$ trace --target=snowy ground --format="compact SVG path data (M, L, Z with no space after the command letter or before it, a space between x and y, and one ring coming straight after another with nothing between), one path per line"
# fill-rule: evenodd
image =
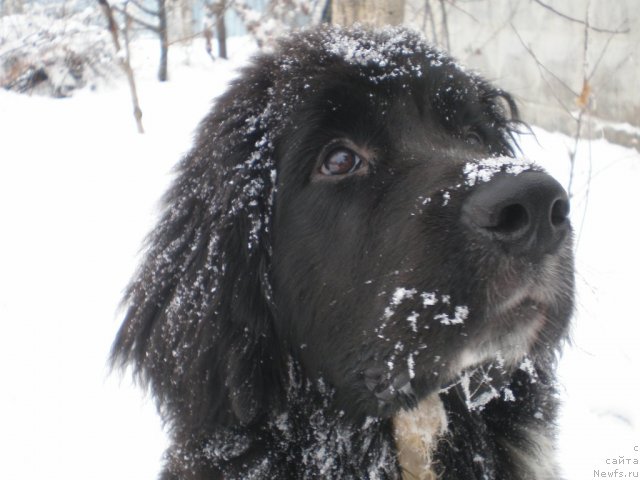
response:
M170 180L169 169L190 145L192 130L248 54L248 43L243 40L231 44L232 61L212 63L198 46L191 51L173 51L172 81L164 85L154 81L155 45L141 50L137 59L143 66L138 82L147 134L136 134L124 81L94 92L84 91L66 100L20 96L0 90L0 340L0 460L3 478L20 479L153 479L166 441L151 401L144 399L128 380L106 375L105 359L120 318L116 309L123 289L136 264L138 249L156 214L156 202ZM632 462L640 457L640 315L633 303L638 286L640 231L639 218L640 153L599 140L582 144L579 156L572 215L577 231L578 307L572 347L567 349L560 366L565 406L561 422L560 457L568 480L595 479L594 470L631 472L640 477L640 467ZM536 136L522 139L525 153L549 168L566 186L568 177L567 147L572 143L566 137L536 129ZM623 467L611 462L631 458Z

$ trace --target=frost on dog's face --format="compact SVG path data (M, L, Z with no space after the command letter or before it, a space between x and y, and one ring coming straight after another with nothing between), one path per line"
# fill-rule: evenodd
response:
M409 407L427 394L459 384L467 396L469 408L481 407L494 396L509 396L502 383L516 369L525 368L539 356L549 356L565 332L572 305L572 262L569 227L563 205L554 207L562 230L549 248L513 244L503 236L496 239L488 227L475 225L469 204L487 202L468 199L482 187L502 178L542 173L527 161L513 158L513 146L510 142L509 97L457 66L448 57L417 42L408 50L406 32L390 33L374 50L366 35L327 38L313 72L297 72L293 64L288 88L296 92L289 123L283 127L274 147L278 173L271 278L280 321L276 328L291 345L309 375L322 377L335 387L339 407L354 415L390 415L401 407ZM516 211L513 223L529 221Z

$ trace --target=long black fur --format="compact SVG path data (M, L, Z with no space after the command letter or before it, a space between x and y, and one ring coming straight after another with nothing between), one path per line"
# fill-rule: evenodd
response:
M513 99L426 44L418 35L399 29L376 32L326 27L300 33L282 41L273 54L261 54L247 67L201 123L194 146L178 166L176 180L164 199L165 213L149 237L145 257L125 296L126 316L113 346L113 365L132 366L137 377L150 388L172 439L161 479L286 479L309 478L396 479L401 477L392 428L392 415L432 394L440 395L448 415L448 429L434 451L434 470L445 479L538 479L525 457L543 455L531 431L552 439L556 406L553 369L572 309L572 264L569 239L543 259L516 258L473 238L459 221L461 206L474 187L465 183L464 166L482 159L514 156L512 136L517 115ZM501 285L544 282L548 298L545 327L527 353L528 368L505 367L485 385L500 394L480 408L472 408L450 367L463 351L512 327L491 319L491 304L501 301ZM354 145L372 157L368 173L334 180L317 173L322 152L336 140ZM468 316L461 324L447 325L433 319L452 318L456 304L468 307ZM400 393L398 379L411 380L412 391Z

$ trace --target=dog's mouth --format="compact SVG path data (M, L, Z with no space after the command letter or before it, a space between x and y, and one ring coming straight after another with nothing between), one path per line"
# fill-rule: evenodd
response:
M430 394L448 392L453 389L463 395L470 409L480 408L497 396L509 397L508 386L518 369L524 369L530 378L536 373L535 363L549 354L549 345L553 345L564 335L572 304L572 283L558 256L548 256L535 265L512 258L494 267L492 279L484 284L484 295L475 290L467 299L449 295L435 287L427 293L425 287L389 289L388 304L382 306L384 313L376 333L380 340L381 355L371 358L371 349L364 354L360 379L367 406L383 417L393 416L400 409L411 409Z
M364 371L364 384L377 401L379 415L385 417L393 415L400 409L413 409L423 398L435 392L445 393L455 388L462 392L469 410L481 408L494 398L501 396L509 397L508 383L511 376L517 369L528 369L533 371L532 362L529 356L536 341L540 338L548 321L547 313L550 307L550 295L538 287L527 288L521 287L483 314L479 331L467 345L450 357L439 362L437 367L430 369L417 358L404 361L397 360L398 364L409 365L404 371L394 371L391 376L388 365L370 368Z
M378 414L383 417L387 417L391 415L400 408L410 410L417 406L419 398L415 387L414 380L411 376L410 372L402 372L388 380L381 369L371 368L364 372L365 382L366 388L377 398Z

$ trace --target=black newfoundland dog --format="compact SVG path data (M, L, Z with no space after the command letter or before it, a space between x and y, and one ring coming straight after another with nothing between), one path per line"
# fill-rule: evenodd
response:
M130 365L152 392L172 439L161 479L361 479L536 480L560 478L553 454L557 400L553 371L573 307L573 267L567 195L559 184L536 166L515 157L512 135L518 121L512 97L456 64L450 57L426 44L418 35L402 29L378 31L326 27L299 33L281 42L274 53L259 55L216 104L200 126L194 148L179 164L176 182L165 197L165 212L149 239L145 258L126 295L126 317L115 342L112 360L116 366Z

